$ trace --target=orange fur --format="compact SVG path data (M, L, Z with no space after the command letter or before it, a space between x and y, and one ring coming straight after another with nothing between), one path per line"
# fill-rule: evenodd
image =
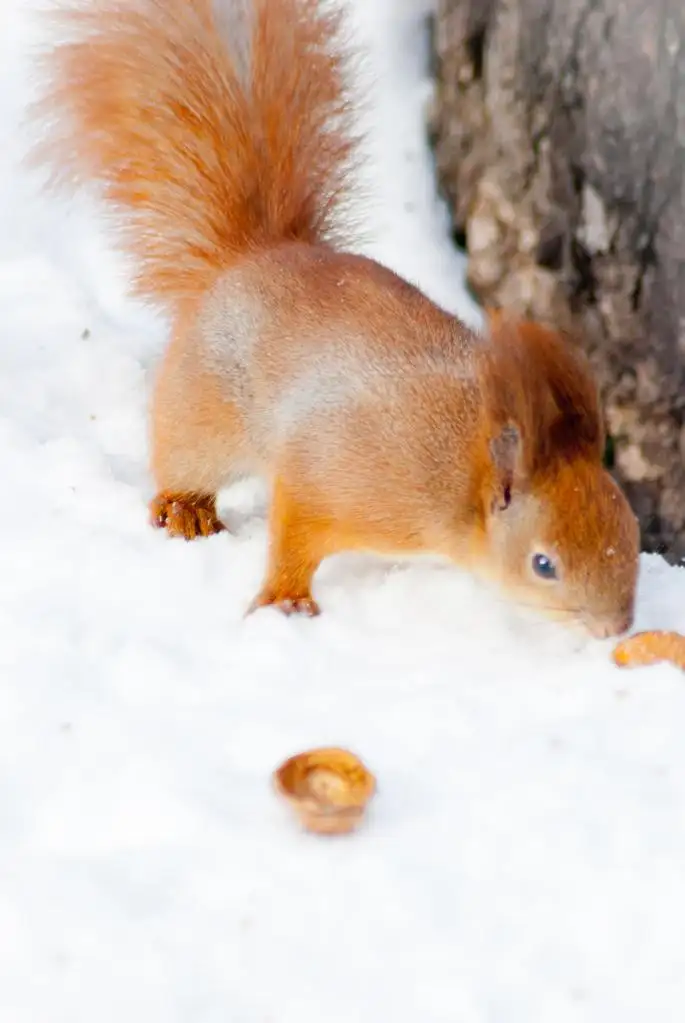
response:
M122 244L137 263L137 292L172 313L172 337L160 368L152 404L152 470L158 492L150 507L154 523L188 539L221 530L214 501L219 488L246 473L262 475L271 485L269 564L261 591L252 604L315 615L312 580L322 559L345 550L373 551L392 556L432 551L495 581L514 599L603 635L625 630L632 619L638 552L637 525L626 500L602 466L603 428L596 389L586 363L569 340L539 326L490 314L490 338L478 337L407 282L372 260L338 250L340 217L349 196L356 143L346 84L341 14L310 0L147 0L63 0L58 25L72 34L48 57L46 95L37 110L51 129L37 156L52 163L63 180L97 180L122 229ZM541 554L555 565L553 580L534 569Z
M288 239L312 242L336 236L338 214L346 202L356 142L352 128L352 107L345 81L346 60L341 12L324 13L316 0L236 0L220 9L226 24L221 24L211 0L107 0L101 3L66 0L57 7L54 26L66 36L46 60L44 96L34 112L51 131L35 152L37 160L50 162L60 181L98 181L109 204L121 213L122 247L135 258L138 293L173 309L181 297L197 295L241 253Z

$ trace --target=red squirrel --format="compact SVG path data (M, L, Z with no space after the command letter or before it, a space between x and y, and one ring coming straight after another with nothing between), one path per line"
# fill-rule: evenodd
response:
M516 601L603 637L625 632L632 623L639 550L637 523L625 497L603 467L604 432L596 388L583 356L566 338L540 327L491 316L488 334L477 335L388 268L346 249L340 218L354 189L355 110L347 84L343 13L315 0L228 0L63 0L58 20L68 35L47 54L45 92L38 108L47 131L38 156L64 181L97 183L120 228L121 248L134 259L136 293L169 313L173 332L156 380L151 413L152 470L157 490L150 511L154 524L188 540L222 530L214 503L218 490L245 474L262 476L270 487L268 567L254 604L315 615L312 578L325 556L357 549L394 557L422 552L439 555L498 584Z

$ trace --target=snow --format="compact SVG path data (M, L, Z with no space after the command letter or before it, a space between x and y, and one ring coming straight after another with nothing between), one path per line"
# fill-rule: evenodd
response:
M0 51L0 480L0 885L0 1020L13 1023L352 1023L627 1023L682 1020L685 1009L685 742L685 682L670 666L622 673L609 661L610 643L583 641L513 609L448 566L348 558L325 564L316 591L326 613L314 621L288 620L271 611L242 618L261 577L265 553L263 505L249 488L238 494L237 532L185 545L148 528L145 413L150 373L165 336L165 325L125 296L125 267L109 250L104 225L87 197L68 203L36 196L33 178L16 165L22 144L16 127L32 83L27 56L35 39L28 0L6 0ZM422 0L356 0L376 79L369 116L378 199L371 215L374 253L474 323L479 314L463 290L463 261L448 242L446 211L435 201L421 118L428 91ZM270 772L292 752L327 743L349 746L378 777L379 790L363 830L348 839L322 839L302 834L270 788ZM656 557L643 557L636 627L685 628L685 575Z

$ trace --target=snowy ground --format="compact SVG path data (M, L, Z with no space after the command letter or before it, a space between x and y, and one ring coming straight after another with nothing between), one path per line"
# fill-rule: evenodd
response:
M12 166L19 150L14 128L26 94L27 0L5 0L0 55L0 478L0 965L0 1019L5 1023L554 1023L669 1023L685 1019L685 680L667 666L623 674L609 664L609 644L583 643L520 615L449 568L342 559L323 568L317 592L327 612L317 621L286 620L269 611L243 622L242 614L260 579L266 546L263 517L245 517L239 532L186 546L148 529L145 418L149 376L165 327L125 298L120 264L109 254L93 209L34 198L28 177ZM427 87L420 17L425 0L358 0L360 22L373 48L378 206L376 255L421 283L436 299L475 319L461 286L462 264L445 239L445 214L435 204L420 120ZM380 783L367 828L351 839L322 840L300 834L270 790L270 771L291 752L326 743L349 745L368 761ZM644 558L637 626L685 628L685 575L655 558Z

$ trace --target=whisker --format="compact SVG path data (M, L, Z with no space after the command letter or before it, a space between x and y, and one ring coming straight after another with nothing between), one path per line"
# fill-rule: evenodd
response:
M568 626L569 622L573 625L584 626L584 609L580 607L562 608L552 604L542 605L537 603L511 599L495 593L492 598L499 604L506 606L515 612L517 608L526 609L531 609L537 612L551 612L557 616L557 620L544 618L544 614L539 617L526 618L526 631L551 635L551 630L556 625ZM567 639L564 647L575 653L580 653L587 648L589 637L584 635L582 631L578 632L571 630L566 633Z
M563 615L581 617L583 614L583 609L579 607L573 607L569 608L550 605L541 604L534 602L528 602L517 599L513 602L510 598L495 596L497 603L516 608L517 607L529 608L535 610L552 612Z

